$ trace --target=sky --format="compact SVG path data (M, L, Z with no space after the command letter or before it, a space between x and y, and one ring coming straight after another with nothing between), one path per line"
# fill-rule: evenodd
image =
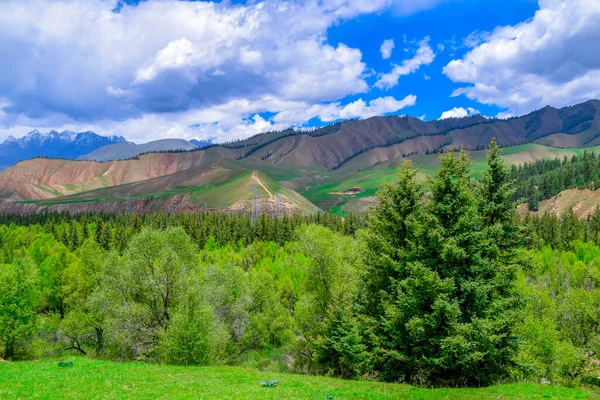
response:
M122 135L136 143L167 138L237 140L262 132L293 128L312 128L351 118L366 118L377 115L408 115L428 120L478 114L502 118L524 114L548 105L560 107L600 97L600 0L303 0L225 1L217 2L162 0L3 0L0 6L0 141L11 135L19 137L32 130L90 130L105 135Z

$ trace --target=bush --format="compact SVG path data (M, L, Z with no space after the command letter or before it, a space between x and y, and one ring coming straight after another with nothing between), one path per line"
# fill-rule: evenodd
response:
M161 361L171 364L190 365L208 365L215 362L218 358L219 351L223 348L224 343L228 338L223 326L219 324L214 317L212 308L206 304L198 305L187 305L178 307L172 316L167 330L160 335L157 351Z

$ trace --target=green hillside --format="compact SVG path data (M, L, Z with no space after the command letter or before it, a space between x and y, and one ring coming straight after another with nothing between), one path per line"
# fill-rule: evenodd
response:
M367 167L360 171L356 172L344 168L332 172L330 177L320 182L315 182L315 186L299 192L305 197L320 208L342 214L353 210L364 211L366 199L374 195L383 184L394 179L397 167L402 161L409 160L418 167L422 180L436 172L439 166L439 154L419 154L390 160ZM525 144L503 148L502 154L508 165L516 165L543 159L550 159L577 156L582 155L584 151L600 153L600 146L589 148L556 148L535 144ZM472 159L471 166L476 176L486 169L486 152L482 150L469 152ZM362 193L354 195L340 195L332 193L343 191L353 187L359 187L363 189Z
M314 212L317 207L297 192L283 185L271 178L265 173L236 166L228 165L229 168L212 169L208 166L192 170L186 170L170 175L143 181L84 192L68 196L63 196L40 200L22 201L25 203L48 207L59 205L64 205L85 203L122 202L126 201L128 193L133 201L141 200L150 201L160 200L164 202L175 196L183 196L188 204L201 208L206 207L210 209L225 209L231 207L248 209L253 198L253 186L256 186L257 197L261 204L270 202L274 203L278 193L281 202L289 208L306 214ZM196 178L207 174L205 179ZM229 160L227 164L235 164Z
M422 389L407 385L345 380L322 377L265 372L237 367L184 367L128 363L117 363L79 358L74 358L72 367L58 367L55 360L6 363L0 364L0 398L71 399L93 398L178 399L400 399L572 399L594 399L599 397L584 390L563 388L533 384L514 384L488 387L479 389ZM272 388L260 386L260 381L277 380L279 386Z

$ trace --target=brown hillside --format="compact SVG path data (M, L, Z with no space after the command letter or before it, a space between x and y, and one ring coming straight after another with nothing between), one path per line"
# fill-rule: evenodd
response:
M541 201L537 213L539 215L546 213L554 213L559 216L567 210L571 208L579 218L585 218L597 208L600 204L600 189L593 191L586 189L568 189L549 199ZM524 216L527 212L527 205L523 204L519 206L520 215Z
M298 132L290 131L261 135L235 144L236 148L242 149L242 158L252 158L262 160L273 165L305 166L320 165L330 169L337 169L365 152L373 151L373 162L379 162L413 152L421 153L442 148L456 148L465 147L472 150L484 148L495 137L501 146L528 143L548 144L559 147L590 147L600 143L600 100L591 100L581 104L560 109L547 107L524 116L507 120L489 119L480 116L426 122L410 117L375 117L363 120L350 120L310 132Z
M0 197L11 200L31 200L44 199L73 194L96 189L143 181L154 178L166 176L182 171L187 171L227 156L233 158L233 152L220 148L185 153L160 153L144 155L136 159L101 163L90 161L77 161L58 159L48 159L38 158L19 163L11 168L0 171Z

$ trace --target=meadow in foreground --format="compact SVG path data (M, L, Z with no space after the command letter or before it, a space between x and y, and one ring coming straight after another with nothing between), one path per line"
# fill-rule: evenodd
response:
M0 398L71 399L120 398L151 399L161 398L178 399L190 398L201 399L419 399L595 399L600 397L588 391L531 384L516 384L493 386L485 388L429 389L417 388L409 385L345 380L322 377L274 373L236 367L187 367L129 363L118 363L74 357L72 367L59 367L56 360L0 363ZM278 387L266 388L259 385L262 380L278 380Z

